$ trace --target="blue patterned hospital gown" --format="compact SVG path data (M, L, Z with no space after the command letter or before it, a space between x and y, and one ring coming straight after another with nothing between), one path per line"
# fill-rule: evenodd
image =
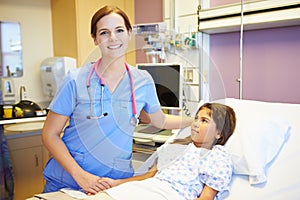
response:
M203 189L204 185L206 185L218 191L217 195L215 199L221 199L224 194L229 191L229 184L231 179L232 173L232 164L230 156L227 152L224 147L219 145L215 145L212 150L208 150L203 148L198 148L191 142L186 149L183 155L175 159L169 164L164 166L159 170L155 176L159 180L168 182L172 188L178 192L182 196L189 200L197 198Z

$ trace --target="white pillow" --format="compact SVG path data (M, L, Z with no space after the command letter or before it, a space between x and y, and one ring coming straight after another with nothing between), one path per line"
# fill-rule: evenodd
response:
M225 146L232 156L233 166L233 173L236 174L249 175L249 184L256 184L263 183L267 181L266 171L269 163L276 157L289 135L290 123L284 119L284 116L277 116L272 107L276 106L276 104L246 100L226 99L225 102L223 100L220 102L232 107L235 111L237 120L236 128L232 136L227 142Z

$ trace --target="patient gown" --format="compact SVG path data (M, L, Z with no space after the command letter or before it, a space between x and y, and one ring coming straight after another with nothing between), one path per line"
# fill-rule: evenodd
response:
M197 148L191 142L187 147L183 155L175 159L168 164L166 164L160 169L158 171L154 177L141 181L128 182L112 188L105 191L116 200L125 200L129 199L134 200L145 199L166 200L187 200L196 199L203 189L204 185L206 185L218 191L215 200L221 199L228 194L232 173L232 164L231 159L225 148L219 145L214 146L212 150L208 150L203 148Z

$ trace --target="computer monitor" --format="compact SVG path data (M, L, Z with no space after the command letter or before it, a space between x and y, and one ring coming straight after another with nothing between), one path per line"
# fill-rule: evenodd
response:
M146 63L142 64L137 64L137 68L139 69L148 71L152 77L154 81L158 98L161 105L161 108L166 109L174 109L178 110L182 108L183 89L182 85L183 81L183 68L180 64L174 63Z

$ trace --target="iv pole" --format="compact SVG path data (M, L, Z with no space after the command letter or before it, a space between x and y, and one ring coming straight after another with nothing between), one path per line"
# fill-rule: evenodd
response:
M242 99L243 97L243 29L244 21L243 23L244 11L244 0L241 0L241 19L240 36L240 59L239 70L240 68L239 79L238 77L237 82L239 82L239 99Z

